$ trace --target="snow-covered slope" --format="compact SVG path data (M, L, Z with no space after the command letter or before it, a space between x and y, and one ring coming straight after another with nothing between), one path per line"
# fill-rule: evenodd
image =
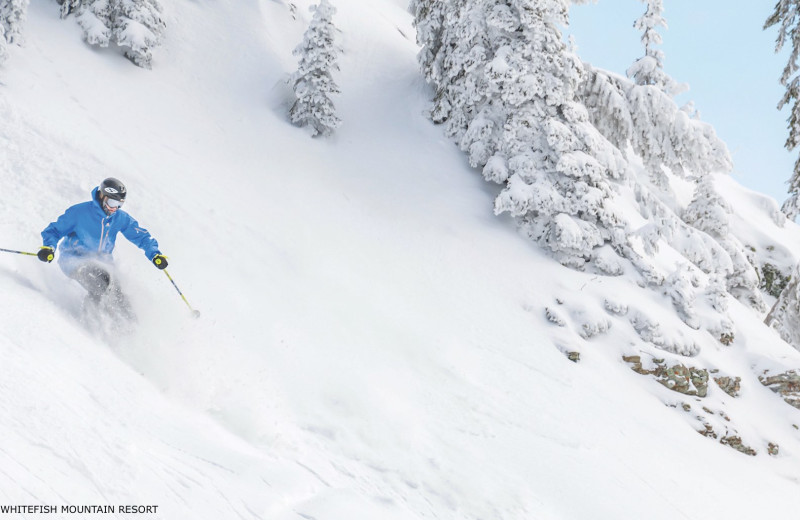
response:
M0 255L0 505L159 505L155 518L491 519L750 518L786 515L800 508L800 414L756 380L760 371L800 368L800 356L749 310L735 304L736 338L727 348L702 331L685 331L668 298L621 278L599 278L563 268L515 232L510 222L491 213L497 190L469 169L463 156L423 115L429 93L417 70L413 28L403 0L337 0L334 22L341 31L339 114L345 123L330 140L314 139L286 122L292 52L310 17L307 1L243 0L179 1L166 4L167 32L150 72L134 67L115 49L88 48L73 20L60 21L55 2L31 3L24 48L14 48L0 75L0 247L36 251L41 230L69 205L84 200L103 177L114 175L129 185L128 210L157 237L176 283L203 318L194 321L172 286L134 247L120 239L115 259L141 320L133 334L117 335L113 322L102 333L80 324L81 289L52 266L21 255ZM738 235L785 267L795 263L800 234L792 223L780 229L770 217L775 203L726 179L720 189L736 204ZM740 398L729 397L711 382L706 399L680 395L632 371L621 355L655 356L743 378ZM626 317L608 313L603 306L608 298L658 322L667 335L687 336L702 348L691 360L644 345ZM695 432L706 422L734 431L760 454L751 458ZM546 319L545 307L562 317L563 328ZM569 362L563 351L581 352L580 363ZM767 456L768 442L780 445L778 456ZM601 332L585 340L584 324Z

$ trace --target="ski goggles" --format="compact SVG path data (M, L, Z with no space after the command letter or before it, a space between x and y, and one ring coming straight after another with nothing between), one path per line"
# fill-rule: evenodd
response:
M124 200L118 200L110 198L106 198L105 204L109 207L112 208L118 208L122 206L124 202Z

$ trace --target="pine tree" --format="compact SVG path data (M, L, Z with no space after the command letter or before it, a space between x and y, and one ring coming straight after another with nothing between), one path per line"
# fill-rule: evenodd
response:
M162 10L159 0L116 0L115 10L113 11L112 36L118 45L127 48L125 55L138 66L148 69L152 68L152 54L151 49L159 44L166 25L161 16Z
M495 213L510 213L527 235L549 249L560 262L580 269L592 258L595 249L619 236L621 222L610 181L625 176L627 167L622 155L590 124L587 113L576 97L583 73L583 64L563 42L558 26L567 24L567 0L453 0L449 2L417 1L410 6L417 16L418 38L423 47L420 56L421 68L436 91L430 113L433 122L445 125L445 133L454 139L467 154L471 165L482 168L485 179L505 185L495 204Z
M313 17L304 35L303 42L294 49L293 54L299 57L299 66L291 78L296 99L289 113L292 122L300 126L311 126L314 135L328 136L342 123L329 96L341 92L331 76L331 70L338 70L337 57L340 50L335 44L335 27L332 22L332 17L336 10L327 0L321 0L317 6L311 6Z
M788 121L789 135L784 145L787 150L793 151L800 141L800 80L798 60L800 56L800 3L796 0L779 0L776 4L773 12L765 22L764 30L777 25L779 30L776 40L775 52L779 53L789 40L791 52L787 63L780 78L780 82L786 89L785 94L779 102L777 108L781 109L787 105L792 105ZM800 157L795 163L792 175L789 181L789 196L783 204L781 209L791 221L800 213Z
M76 14L76 19L84 31L84 38L88 44L103 47L108 46L111 41L112 9L111 0L85 0Z
M675 84L662 70L663 55L653 47L660 42L654 29L663 25L661 0L652 0L637 26L644 29L645 56L630 71L634 80L585 65L563 41L558 27L568 22L567 0L413 0L409 9L416 15L420 67L434 90L430 115L467 155L471 166L481 168L484 178L504 186L495 203L495 213L510 213L523 231L565 265L613 276L623 274L631 264L641 276L640 285L656 287L670 295L680 316L690 328L701 327L718 336L733 329L725 310L723 288L756 308L764 308L756 286L757 274L741 243L729 232L727 206L713 189L712 175L729 171L732 166L728 151L710 126L674 102ZM695 199L687 210L669 185L676 177L699 182ZM686 259L670 267L660 260L659 248L668 246ZM623 209L619 194L626 190L636 196L638 215ZM694 308L698 295L703 295L701 309ZM649 176L635 175L641 164Z
M634 24L635 28L642 31L641 41L646 54L637 60L627 71L627 76L633 80L635 85L627 89L626 96L629 104L633 129L630 135L631 145L647 166L653 184L660 189L667 189L666 168L672 173L682 177L690 173L698 175L717 170L729 171L732 166L726 147L717 138L712 127L693 118L690 107L679 108L673 98L688 87L675 82L664 70L664 53L656 47L663 42L657 28L668 28L663 15L663 0L643 0L647 6L645 12Z
M753 263L746 254L744 245L730 233L729 216L732 212L730 205L719 195L714 186L714 175L708 174L698 179L692 202L688 205L683 215L683 220L690 225L714 239L723 249L727 258L714 258L713 265L716 273L725 276L727 289L733 296L761 312L767 309L759 290L759 276Z
M729 232L729 216L732 212L730 205L715 190L712 176L708 175L699 179L695 191L694 197L684 213L684 220L692 224L695 228L717 237L726 236Z
M679 264L676 268L667 278L664 285L664 291L671 299L674 307L679 317L691 328L696 329L700 328L700 321L695 310L695 302L697 295L697 288L699 285L697 270L688 264Z
M67 18L71 14L78 11L82 4L82 0L57 0L61 6L61 19Z
M8 56L7 43L5 37L5 30L4 26L0 23L0 66L7 60Z
M800 264L794 268L790 283L784 288L779 297L766 317L764 323L776 330L780 335L782 339L794 347L795 349L800 350Z
M138 66L149 69L152 67L152 49L159 44L166 26L161 16L162 10L159 0L78 0L80 4L76 16L78 22L84 30L85 39L89 44L105 47L112 43L126 48L125 56ZM65 0L61 10L67 2L73 2L73 0Z
M4 32L4 40L9 44L15 44L20 45L23 43L22 30L27 14L27 9L29 0L4 0L0 5L0 25L2 25Z
M693 116L688 108L679 108L673 99L674 83L663 71L663 55L653 47L661 41L655 28L667 26L662 17L661 0L649 1L647 12L635 25L644 31L645 57L639 60L628 72L634 81L587 66L586 78L579 95L589 111L592 123L620 150L625 150L629 160L643 163L649 177L635 179L634 190L641 214L649 222L631 235L650 257L655 255L661 241L672 247L705 273L726 280L730 292L757 309L763 309L764 305L757 288L757 275L741 243L729 232L727 203L715 192L712 181L715 174L729 171L733 167L726 147L717 137L712 127ZM695 198L685 211L670 188L670 174L697 182ZM638 260L640 269L652 263L643 258ZM629 249L625 255L632 259L635 252Z
M424 50L417 56L427 81L432 82L434 73L435 61L441 47L445 13L449 2L438 0L412 0L409 7L410 12L414 15L414 26L416 30L416 37L418 45Z
M592 67L590 64L584 64L584 80L580 87L579 97L581 101L587 108L591 122L615 147L621 150L625 150L633 138L634 124L627 95L629 88L625 86L628 81L624 77Z
M658 31L659 27L667 28L667 24L663 16L663 0L643 0L646 4L646 12L634 22L634 29L642 31L641 41L645 48L645 55L634 62L627 72L628 77L633 79L637 85L650 85L658 88L667 94L674 96L685 90L687 86L676 83L670 76L665 73L663 65L664 57L663 51L655 47L662 44L662 37Z

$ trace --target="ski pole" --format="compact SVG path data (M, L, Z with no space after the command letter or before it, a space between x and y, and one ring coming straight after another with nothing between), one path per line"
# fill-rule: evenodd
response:
M0 248L0 252L4 252L11 253L26 255L33 256L39 256L35 253L20 251L12 250L8 249Z
M192 308L188 301L179 288L175 282L169 274L166 269L163 269L164 274L165 274L188 307L191 311L194 318L198 318L200 316L200 312Z

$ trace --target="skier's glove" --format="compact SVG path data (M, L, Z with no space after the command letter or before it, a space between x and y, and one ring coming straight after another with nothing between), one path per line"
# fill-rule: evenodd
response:
M166 268L168 264L167 257L161 254L157 254L157 255L153 257L152 261L157 268L161 270L165 269Z
M42 246L37 254L38 259L44 262L50 263L55 257L55 252L54 248L47 246Z

